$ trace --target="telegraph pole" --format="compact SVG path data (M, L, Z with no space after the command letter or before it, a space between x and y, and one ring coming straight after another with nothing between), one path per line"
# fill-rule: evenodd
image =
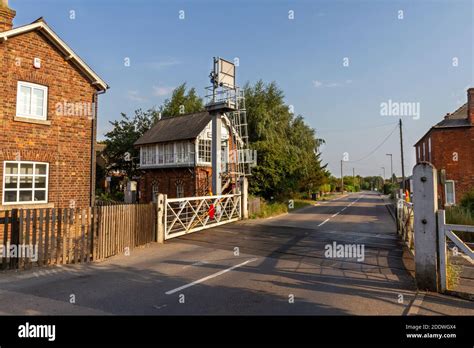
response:
M341 160L341 193L342 195L344 191L344 187L343 172L343 160Z
M390 156L391 172L391 180L392 184L394 183L393 176L394 172L393 174L393 154L389 153L391 154L387 154L385 155Z
M405 179L404 158L403 141L403 139L402 120L400 117L399 121L400 137L401 156L401 161L402 179L403 180L402 182L403 192L404 194L406 190Z

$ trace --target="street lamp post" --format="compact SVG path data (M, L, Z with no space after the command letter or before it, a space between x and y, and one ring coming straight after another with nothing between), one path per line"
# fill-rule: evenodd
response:
M392 184L394 183L393 178L393 154L389 153L391 154L387 154L385 155L390 156L391 172L391 180Z

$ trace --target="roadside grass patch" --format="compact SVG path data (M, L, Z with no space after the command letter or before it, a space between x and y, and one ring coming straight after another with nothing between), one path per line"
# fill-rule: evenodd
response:
M253 219L262 218L266 218L279 215L297 210L307 206L313 205L314 201L309 200L295 199L293 202L293 208L289 210L289 201L285 202L272 202L262 201L260 204L260 211L257 213L250 214L250 218Z
M270 202L262 201L260 205L260 211L251 215L250 218L254 219L259 218L265 218L273 216L282 214L288 212L288 204L280 202Z
M452 290L453 289L459 284L460 276L462 269L461 265L454 264L449 256L448 255L446 274L447 288Z
M339 193L336 194L327 194L322 196L317 200L320 201L324 201L331 200L340 196L342 195Z

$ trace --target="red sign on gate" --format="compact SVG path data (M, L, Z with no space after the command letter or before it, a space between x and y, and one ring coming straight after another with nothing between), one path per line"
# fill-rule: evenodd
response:
M214 219L215 215L215 209L213 204L211 204L209 209L209 213L210 219Z

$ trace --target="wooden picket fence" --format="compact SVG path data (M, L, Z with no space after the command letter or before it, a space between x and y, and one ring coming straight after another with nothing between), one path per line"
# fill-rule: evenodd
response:
M155 221L156 209L154 204L131 204L127 205L115 205L96 207L98 211L98 223L96 237L97 235L97 242L94 249L94 260L100 260L115 255L129 251L138 246L141 246L155 241Z
M64 208L34 209L18 209L0 212L0 244L4 244L1 256L1 269L29 269L34 266L79 263L102 260L108 257L131 251L135 247L142 246L155 240L155 204L128 204L126 205L98 206L81 209ZM8 257L6 250L12 246L25 246L22 257ZM27 253L36 249L27 249L30 245L37 249L35 253Z

